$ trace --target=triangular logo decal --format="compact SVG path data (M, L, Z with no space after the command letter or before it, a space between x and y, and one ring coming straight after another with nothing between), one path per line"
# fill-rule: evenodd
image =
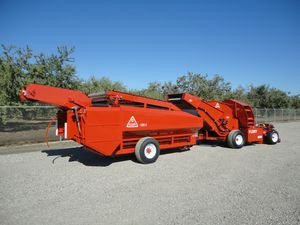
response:
M133 117L135 116L131 116L130 120L128 122L126 127L129 128L137 128L138 126L138 124L135 118Z
M215 108L220 108L220 104L217 102L215 106Z

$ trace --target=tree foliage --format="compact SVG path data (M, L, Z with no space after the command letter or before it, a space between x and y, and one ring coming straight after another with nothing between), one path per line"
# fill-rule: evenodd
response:
M284 92L275 88L271 88L267 85L261 85L256 87L252 86L251 85L250 90L247 94L247 97L254 107L265 108L286 108L290 106L291 106L291 97L290 97Z
M181 76L177 80L177 86L179 91L180 89L180 92L187 92L193 95L198 96L204 99L212 99L221 100L226 98L230 96L231 90L231 84L227 82L225 82L224 78L219 75L215 75L212 79L208 79L208 75L196 74L190 72L186 75Z
M75 67L72 63L73 59L69 56L74 52L74 48L60 47L57 48L57 54L53 54L48 56L42 53L34 55L31 49L27 46L25 49L17 48L13 46L6 46L2 45L1 48L2 52L0 55L0 87L2 91L0 93L0 105L13 105L19 103L19 92L21 88L30 83L36 83L54 86L58 87L75 89L79 87L80 81L77 77Z
M127 90L126 86L122 83L117 81L118 82L111 81L109 78L105 77L98 79L94 76L92 76L86 81L82 81L81 85L80 86L80 90L88 94L95 93L101 93L110 90L127 91Z
M75 49L64 46L58 47L56 54L47 55L43 53L35 54L29 47L23 48L19 48L12 46L6 46L2 45L0 51L0 105L15 105L20 104L19 99L19 92L21 88L31 82L72 89L78 89L88 94L98 92L104 92L108 90L114 90L125 91L153 98L164 99L167 94L184 92L188 92L205 100L212 100L210 99L222 100L228 98L238 99L255 107L264 108L300 108L300 96L291 96L285 92L265 85L255 86L251 85L247 88L240 86L235 89L220 75L214 75L211 79L206 75L189 72L185 75L179 76L175 83L171 82L160 83L158 82L150 82L146 88L138 90L130 90L121 82L117 81L113 81L106 77L97 78L96 76L92 76L86 80L80 80L77 76L73 58L71 57Z

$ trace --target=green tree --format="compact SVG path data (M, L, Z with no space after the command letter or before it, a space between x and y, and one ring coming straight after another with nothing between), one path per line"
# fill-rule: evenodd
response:
M42 53L34 56L35 62L29 66L28 75L26 82L30 82L48 85L64 88L75 89L79 88L80 82L76 75L76 69L74 65L74 60L71 56L74 52L75 48L67 48L66 46L62 46L57 48L57 54L51 54L49 57Z
M162 89L162 85L158 82L150 82L147 87L147 88L139 90L130 90L131 93L147 97L152 98L158 99L162 99L164 98Z
M293 95L295 96L291 96L289 100L290 100L289 105L291 108L300 108L300 95Z
M250 85L250 90L247 94L247 99L251 102L253 107L264 108L288 108L290 105L290 99L291 97L286 93L282 91L275 88L271 88L267 85L260 85L256 87L252 85L251 87Z
M233 99L234 99L245 102L246 103L250 103L249 100L248 98L247 100L247 92L245 88L241 86L238 86L236 89L232 90L230 96L229 94L228 98Z
M117 82L112 81L108 78L106 77L102 77L99 79L98 80L95 76L91 76L87 81L82 81L80 89L81 90L86 93L88 94L95 93L101 93L110 90L125 91L127 90L126 86L122 83L117 81Z
M253 104L250 104L254 107L263 108L267 108L269 104L268 102L269 96L269 86L267 85L261 85L256 87L252 85L251 84L249 92L247 94L247 99Z
M195 73L188 72L188 74L180 77L178 77L177 82L178 91L183 92L187 92L191 94L199 97L206 100L216 99L217 100L222 100L230 96L231 92L231 85L229 82L225 82L224 78L219 75L215 75L212 79L208 79L208 75L197 74L193 74Z
M74 52L74 48L68 48L64 46L57 48L57 54L53 54L48 56L42 53L35 55L29 47L24 48L24 49L13 46L7 46L1 45L0 60L0 87L2 91L0 93L0 105L14 105L19 104L19 90L30 82L65 88L76 89L80 86L80 80L76 77L75 65L71 64L75 61L71 58L71 54Z
M179 93L179 90L176 84L174 84L171 82L165 82L162 87L163 96L165 96L169 94L174 94Z
M290 97L284 92L275 88L270 88L268 96L269 97L268 101L269 100L268 108L288 108L290 105Z
M72 55L75 49L64 46L58 47L56 54L45 55L44 53L34 54L32 50L28 47L24 48L18 48L14 46L9 46L1 45L0 52L0 105L15 105L19 104L19 90L30 82L49 85L63 88L78 89L88 93L103 92L108 90L129 91L122 82L113 81L106 77L97 78L93 76L86 80L80 80L76 75L76 69ZM240 86L236 89L232 89L231 84L225 80L222 76L216 75L210 79L207 75L199 74L189 72L185 75L178 77L176 83L168 82L163 83L155 82L150 82L146 88L139 90L129 90L130 92L148 97L160 99L164 99L167 94L187 92L206 100L216 99L221 100L228 98L238 99L255 107L266 108L283 108L287 107L300 108L300 96L292 96L276 88L270 88L267 84L256 86L250 85L248 90Z
M20 87L24 86L26 82L25 82L29 67L29 61L32 57L32 51L27 47L24 49L16 48L13 46L7 46L1 45L0 66L0 86L1 90L0 95L0 105L7 105L16 104L18 101Z

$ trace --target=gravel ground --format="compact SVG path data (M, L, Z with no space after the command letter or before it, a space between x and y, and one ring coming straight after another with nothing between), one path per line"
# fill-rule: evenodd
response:
M171 224L260 224L285 224L289 225L300 224L300 122L276 124L278 130L281 135L282 142L274 146L266 145L255 145L247 146L240 150L231 149L206 145L195 146L189 151L183 152L173 151L161 155L156 163L149 165L137 164L133 156L128 156L116 158L104 158L85 151L79 147L67 148L69 144L57 145L47 150L44 145L22 146L22 151L35 151L26 153L14 154L4 154L8 152L18 152L17 147L0 148L0 170L1 177L0 196L0 216L1 224L110 224L160 224L164 225Z

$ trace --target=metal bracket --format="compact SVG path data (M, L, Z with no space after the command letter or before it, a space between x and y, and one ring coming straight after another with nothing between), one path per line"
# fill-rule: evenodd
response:
M72 109L74 112L76 120L77 127L80 135L81 133L81 129L78 115L77 110L80 108L75 106L73 107L72 108Z

